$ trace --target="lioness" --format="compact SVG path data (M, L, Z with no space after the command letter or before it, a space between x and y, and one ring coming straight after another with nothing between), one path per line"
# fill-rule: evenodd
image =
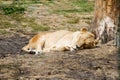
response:
M73 32L65 30L62 30L54 32L43 33L39 33L32 38L31 38L29 42L26 46L22 48L23 51L30 52L35 52L33 53L37 54L45 52L56 51L63 51L68 50L72 51L78 48L91 48L95 46L97 42L95 39L94 34L93 34L90 32L86 30L88 29L84 28L83 28L79 31Z

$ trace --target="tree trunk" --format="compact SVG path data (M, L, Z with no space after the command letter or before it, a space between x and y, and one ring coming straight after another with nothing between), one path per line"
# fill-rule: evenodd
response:
M119 15L117 25L118 25L117 29L116 40L116 44L118 48L119 46L119 52L120 50L120 12L119 10ZM119 6L119 8L120 8L120 7Z
M100 40L101 40L102 43L105 43L111 40L116 39L116 37L115 37L117 33L117 23L119 22L118 19L120 12L120 0L95 0L95 14L94 18L93 22L94 20L92 27L93 25L93 31L95 34L97 39Z

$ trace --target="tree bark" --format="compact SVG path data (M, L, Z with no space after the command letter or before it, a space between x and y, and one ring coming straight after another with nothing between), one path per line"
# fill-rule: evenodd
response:
M120 12L119 10L119 15L117 25L118 25L117 29L116 40L116 44L118 48L119 46L119 52L120 50ZM120 5L119 8L120 10Z
M101 41L103 43L105 43L111 40L113 40L117 38L115 37L117 33L117 28L118 30L117 23L119 22L118 18L120 13L120 0L95 0L95 14L92 27L93 27L93 31L95 34L97 39Z

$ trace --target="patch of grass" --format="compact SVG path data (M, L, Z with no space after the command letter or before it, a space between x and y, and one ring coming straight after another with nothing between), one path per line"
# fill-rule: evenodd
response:
M0 30L0 35L10 35L11 33L5 30Z
M9 15L0 15L1 19L0 20L0 28L3 30L0 30L0 35L6 34L7 36L9 34L9 30L8 32L5 30L9 28L10 30L11 28L15 30L17 30L13 32L16 32L18 30L18 31L23 30L20 32L32 31L36 32L41 31L47 31L51 28L45 25L44 25L40 24L42 25L35 23L35 19L34 18L24 17L24 15L22 14L11 14Z
M42 31L46 31L50 30L50 27L44 25L40 25L34 22L30 22L32 23L29 23L29 27L31 27L32 28L34 32Z
M17 0L19 1L14 0L10 2L12 3L10 4L6 4L0 3L0 11L2 11L2 13L8 15L8 14L19 13L24 13L22 12L26 11L26 9L29 5L34 4L39 4L42 2L38 0L28 0L30 1L26 0ZM4 2L5 2L5 1L4 0Z
M71 13L82 12L81 10L77 9L62 9L60 10L54 10L55 13Z
M90 2L87 0L77 0L73 2L73 5L79 7L82 12L90 12L94 10L94 2Z
M44 0L40 2L43 4L49 6L52 4L54 4L54 0L45 0L44 2Z
M42 2L39 0L21 0L20 2L19 0L19 4L25 4L23 5L28 4L38 4ZM18 2L17 0L16 2Z
M20 26L21 24L21 22L27 22L26 18L24 18L22 14L11 14L9 15L0 15L1 18L0 23L0 28L3 29L12 28L16 28Z
M10 4L3 4L2 6L0 2L0 8L1 8L0 13L2 13L1 11L2 11L6 14L10 14L8 15L4 15L8 17L6 18L2 17L0 21L0 28L6 29L9 28L15 28L15 30L18 29L16 30L22 29L24 32L28 30L29 31L35 31L33 32L42 31L46 31L50 30L49 24L38 24L36 23L34 18L26 17L25 17L23 13L23 12L28 9L26 8L29 6L33 6L33 7L37 5L35 4L41 4L50 8L50 12L51 11L53 12L50 14L56 13L60 14L59 13L63 15L68 19L67 21L68 24L73 25L79 23L79 19L81 18L75 16L71 17L71 16L66 17L69 13L71 14L72 13L75 15L77 13L87 12L88 13L93 11L94 3L95 2L89 2L86 0L70 0L72 1L64 0L57 1L55 0L20 0L16 1L14 0L14 3ZM90 18L87 19L90 20ZM64 23L65 25L66 23L66 22ZM5 32L0 32L3 33ZM37 7L39 7L38 5ZM1 14L0 16L1 18ZM69 28L68 26L67 28ZM66 13L66 16L65 15Z
M61 14L70 13L86 13L93 12L94 8L94 2L90 2L87 0L74 0L72 1L71 1L65 5L68 5L72 7L70 8L66 8L68 9L64 8L53 10L54 13L63 13Z
M7 4L3 4L1 5L0 3L0 10L2 10L2 13L6 15L16 13L23 13L25 10L25 8L21 6L18 6L13 4L9 4L5 5Z
M1 26L0 24L0 28L4 29L9 28L14 28L15 26L9 22L5 21L7 22L0 22Z
M24 28L27 27L31 27L32 28L34 32L41 31L48 31L50 28L46 26L37 24L36 22L35 24L35 19L33 18L24 17L22 14L12 14L10 17L16 21L17 21L17 22L20 26ZM22 25L22 23L23 22L27 25Z
M7 14L18 13L23 13L25 10L25 8L21 7L9 6L5 7L2 8L2 9L4 13L4 14L9 15Z
M10 15L9 16L9 17L18 22L25 22L29 21L29 18L24 17L24 14L12 14Z
M78 23L79 21L79 17L75 17L73 18L69 18L69 21L68 19L67 23L74 24Z

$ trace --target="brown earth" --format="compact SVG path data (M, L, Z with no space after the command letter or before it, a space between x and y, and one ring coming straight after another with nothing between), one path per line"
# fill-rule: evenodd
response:
M22 30L20 33L20 29L13 31L15 29L11 30L7 30L8 32L12 31L12 36L7 37L3 36L0 35L0 80L119 80L118 77L118 58L117 49L112 45L113 43L111 42L103 45L99 45L95 48L91 49L87 49L79 50L72 52L68 51L64 52L57 52L45 53L41 55L37 55L29 54L26 53L21 51L21 49L24 45L28 43L29 38L33 36L28 33L31 29L30 27L27 32L26 30L24 36ZM26 12L25 16L29 17L33 17L35 18L35 22L40 24L49 26L52 30L64 29L71 30L78 30L82 27L86 27L89 28L91 21L93 14L82 15L77 13L71 13L67 15L50 14L49 11L50 10L54 8L59 7L57 3L57 6L53 7L47 7L43 5L39 5L31 7L29 7L28 11L34 8L33 12ZM23 27L23 25L29 27L24 21L20 22ZM9 19L5 18L5 20L11 21ZM67 4L66 7L70 7ZM18 28L18 24L17 23L17 28ZM62 6L61 4L60 9ZM33 32L29 32L31 33L33 33Z
M15 36L7 37L0 37L0 80L119 80L118 77L117 66L118 68L117 62L118 64L117 58L118 54L117 53L117 49L112 45L112 42L108 43L109 44L100 45L95 48L91 49L87 49L79 50L72 52L67 51L65 52L57 52L45 53L41 55L37 55L29 54L26 53L21 51L21 48L27 43L29 38L25 37L27 36L13 35Z

